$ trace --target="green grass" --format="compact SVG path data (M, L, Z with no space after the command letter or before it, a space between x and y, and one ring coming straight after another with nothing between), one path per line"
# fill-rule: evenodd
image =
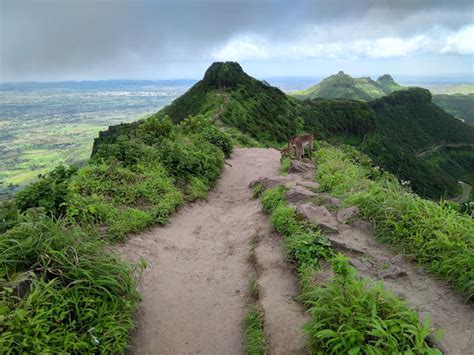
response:
M303 328L309 337L310 352L316 354L375 354L398 353L441 354L438 350L429 347L425 338L432 332L428 324L420 325L417 313L410 309L406 303L400 300L384 289L382 283L360 279L354 269L350 267L347 259L341 255L335 255L327 238L317 229L298 218L294 209L287 206L284 187L279 186L268 190L261 194L262 209L270 214L273 227L283 236L283 242L288 258L297 265L302 293L299 298L303 301L311 316L311 321ZM315 281L321 266L329 261L333 263L334 279L326 280L323 285Z
M266 342L263 329L263 315L262 311L256 304L252 304L245 317L244 322L244 336L245 352L249 355L262 355L267 353L266 348Z
M322 188L345 200L345 204L358 206L363 216L374 223L377 236L379 240L392 246L400 252L410 255L418 262L424 265L432 272L452 284L469 299L474 299L474 220L468 216L460 214L447 203L426 200L412 193L398 182L396 178L387 173L382 173L377 167L373 168L369 159L353 149L347 148L340 149L328 146L316 152L315 157L318 167L317 179Z
M72 225L66 220L58 220L30 210L16 226L0 236L0 281L2 286L0 290L0 353L120 353L124 351L128 341L128 335L133 325L133 313L137 308L139 300L136 279L137 266L133 266L120 261L112 254L102 252L104 245L96 237Z

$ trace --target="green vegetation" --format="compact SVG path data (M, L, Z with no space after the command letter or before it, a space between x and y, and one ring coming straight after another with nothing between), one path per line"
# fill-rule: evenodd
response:
M103 243L94 235L77 228L63 219L55 219L35 210L30 210L22 216L16 226L0 236L0 353L98 353L123 352L127 344L129 332L133 325L133 314L137 307L139 299L134 273L137 269L117 259L109 253L103 253Z
M438 198L442 196L456 196L459 191L457 181L462 179L464 175L459 175L455 169L443 170L421 158L416 157L417 153L440 144L451 143L474 143L474 128L466 125L451 116L435 105L431 103L431 95L428 90L417 88L412 88L408 90L397 91L386 97L374 101L369 104L376 114L376 129L367 136L360 149L369 155L378 165L395 174L401 179L410 181L413 190L422 196L432 198Z
M309 88L291 93L289 94L300 99L309 99L316 98L335 99L333 98L356 100L368 101L382 97L397 90L401 90L403 87L395 82L391 76L387 74L380 77L375 81L368 77L360 78L353 78L341 71L338 74L330 76L319 83Z
M389 244L398 250L413 257L416 261L425 266L433 273L449 282L466 295L467 299L474 299L474 220L466 215L461 215L446 202L437 203L423 199L412 193L399 183L394 176L371 166L371 160L353 148L338 149L333 147L325 147L317 152L315 156L318 166L318 181L324 189L345 200L347 204L359 206L363 216L375 223L377 237L382 241Z
M439 94L433 95L433 102L447 112L451 114L457 118L464 120L465 123L469 124L474 125L474 92L469 94Z
M213 118L221 108L220 121L227 126L236 128L241 132L247 134L262 143L276 143L285 141L288 137L303 129L303 120L299 115L299 105L296 100L287 96L280 90L265 83L251 77L244 72L238 63L230 62L212 64L206 72L203 79L192 87L188 92L163 109L160 113L171 117L175 123L190 115L202 114Z
M382 284L359 279L345 257L333 253L330 242L322 235L321 231L298 219L294 209L287 206L284 195L285 189L280 186L265 191L261 196L262 208L271 215L271 222L277 231L283 235L283 242L289 259L297 264L302 290L301 299L307 307L312 319L304 328L309 337L310 352L319 354L334 353L369 353L374 354L399 353L440 354L438 350L429 347L425 338L431 333L428 324L420 325L417 313L413 311L403 302L384 289ZM323 268L327 261L332 261L335 277L321 282L316 281L321 268Z
M96 140L94 154L91 160L81 168L67 168L60 166L0 206L0 320L0 349L14 349L21 352L51 352L92 353L123 352L128 340L128 334L133 325L133 315L139 300L134 274L137 269L117 259L104 249L104 242L123 238L128 233L138 231L152 224L165 223L172 212L186 201L204 197L218 178L225 156L230 154L232 147L229 138L215 127L212 120L202 117L189 117L176 126L168 117L152 117L119 130L120 134L106 135Z
M305 326L305 330L310 336L310 347L316 352L322 354L332 353L367 354L405 353L428 354L442 354L439 350L431 348L426 344L426 339L430 332L429 324L420 325L417 313L409 309L405 303L383 288L383 284L359 279L345 257L339 255L332 260L332 267L335 277L324 286L314 284L312 288L305 286L306 290L302 296L310 306L310 313L313 319Z
M263 329L263 314L261 309L254 303L250 308L245 317L244 322L244 330L245 346L245 350L248 355L262 355L266 354L266 343L264 334Z

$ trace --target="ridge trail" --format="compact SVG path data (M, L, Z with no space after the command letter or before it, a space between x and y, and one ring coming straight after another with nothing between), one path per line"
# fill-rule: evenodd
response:
M184 207L172 217L166 226L153 228L146 232L133 236L115 250L133 262L145 257L148 265L139 284L143 299L137 315L137 325L129 352L135 354L243 354L243 337L242 324L247 308L247 289L253 270L248 260L251 240L261 230L267 228L268 222L260 208L258 200L253 199L248 184L259 177L279 175L280 154L277 150L258 148L240 149L236 148L229 162L233 167L226 166L216 187L209 195L207 201L200 201Z

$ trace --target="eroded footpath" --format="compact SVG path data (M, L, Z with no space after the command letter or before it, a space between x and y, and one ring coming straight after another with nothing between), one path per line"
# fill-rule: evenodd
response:
M207 201L198 202L184 208L174 215L166 226L153 228L147 232L132 237L115 249L127 259L136 261L143 257L147 262L147 267L140 282L140 288L143 298L136 322L137 326L129 352L135 354L243 354L242 321L245 315L247 302L247 288L253 268L248 261L250 242L258 230L267 228L268 223L261 211L258 200L253 199L247 184L260 177L277 175L280 163L280 153L273 149L251 148L246 149L235 149L232 158L228 161L232 166L226 166L216 188L210 193Z

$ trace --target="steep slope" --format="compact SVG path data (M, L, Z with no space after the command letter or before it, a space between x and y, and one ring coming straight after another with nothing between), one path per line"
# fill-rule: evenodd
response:
M245 73L239 64L234 62L218 62L212 64L206 72L203 79L194 85L191 89L160 112L170 116L174 122L178 122L187 116L200 114L214 116L219 112L219 120L227 126L234 127L264 142L280 142L286 140L288 136L294 134L302 128L302 120L297 119L299 106L297 101L287 96L280 90L254 78Z
M378 164L402 178L411 181L414 190L424 196L433 198L445 194L452 196L458 191L457 181L463 177L456 173L454 169L446 171L439 169L443 164L431 164L423 158L417 158L416 153L440 144L453 143L474 143L474 128L464 124L433 104L429 90L418 88L409 89L395 92L388 96L369 103L376 115L376 129L368 135L362 149L372 157Z
M433 94L433 102L447 112L451 114L457 118L464 120L465 123L472 125L474 125L474 94Z
M324 98L336 98L356 100L369 101L382 97L393 92L393 91L402 89L403 87L396 83L390 75L386 74L380 77L375 81L368 77L358 78L353 78L342 71L325 79L318 84L304 90L292 92L289 94L299 99Z

